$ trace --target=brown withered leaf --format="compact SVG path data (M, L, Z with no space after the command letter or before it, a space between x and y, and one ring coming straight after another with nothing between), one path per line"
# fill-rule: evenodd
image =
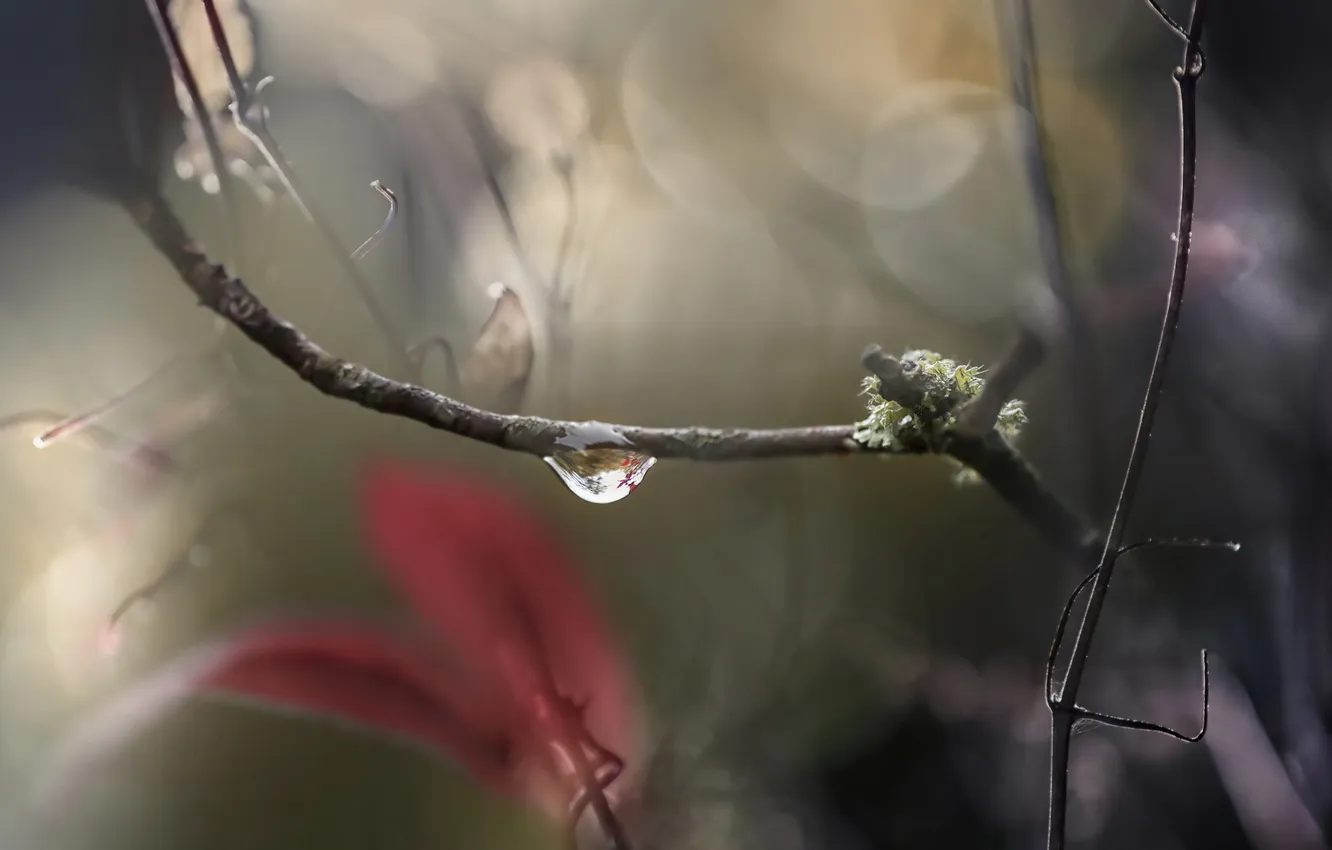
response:
M498 412L515 412L522 402L534 363L534 348L530 323L519 296L506 286L496 301L491 315L482 328L475 345L463 365L460 375L462 390L466 398L472 398Z

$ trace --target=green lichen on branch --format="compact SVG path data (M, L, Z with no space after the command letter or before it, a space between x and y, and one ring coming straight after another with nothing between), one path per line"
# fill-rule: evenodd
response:
M984 385L983 368L955 362L927 349L906 351L900 360L900 374L885 399L880 376L867 376L863 383L869 414L865 419L857 423L853 438L871 448L904 449L923 446L932 451L940 450L947 432L956 424L956 412L979 393ZM995 427L997 432L1010 442L1015 440L1027 419L1021 401L1009 400L1002 408Z

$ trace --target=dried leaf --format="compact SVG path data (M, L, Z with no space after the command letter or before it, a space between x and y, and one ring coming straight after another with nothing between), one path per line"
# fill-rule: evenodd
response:
M496 300L491 316L482 328L476 344L463 365L460 375L464 395L503 413L518 409L524 397L534 362L534 348L531 328L527 314L518 295L505 286Z

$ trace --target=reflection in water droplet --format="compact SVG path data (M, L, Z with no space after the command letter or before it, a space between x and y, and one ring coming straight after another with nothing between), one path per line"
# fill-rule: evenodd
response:
M579 451L562 451L543 459L555 471L572 492L586 501L599 504L611 503L624 498L640 484L648 471L658 461L655 457L620 448L598 448Z

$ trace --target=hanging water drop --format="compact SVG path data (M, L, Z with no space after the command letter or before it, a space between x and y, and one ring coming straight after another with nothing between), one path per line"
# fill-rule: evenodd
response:
M586 501L599 504L608 504L624 498L639 486L648 471L658 460L654 457L623 448L594 448L574 451L560 451L544 459L573 493Z

